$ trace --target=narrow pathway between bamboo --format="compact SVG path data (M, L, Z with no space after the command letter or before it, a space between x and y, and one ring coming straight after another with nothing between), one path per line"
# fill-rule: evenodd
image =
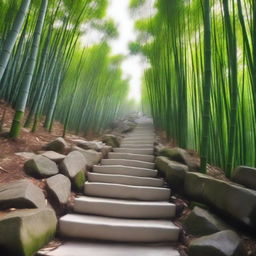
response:
M100 165L94 167L92 172L88 174L88 180L85 184L84 189L85 196L81 196L75 200L74 213L66 215L59 220L59 234L66 239L65 243L53 252L46 254L49 256L81 256L92 255L131 256L152 255L156 256L160 255L179 256L178 252L172 245L173 242L177 242L179 235L179 228L172 223L170 219L175 216L176 208L174 204L169 203L171 193L170 189L165 187L163 179L157 177L158 173L155 169L154 158L154 138L153 125L151 120L141 120L136 128L124 138L120 147L113 150L115 151L109 154L109 159L103 159Z

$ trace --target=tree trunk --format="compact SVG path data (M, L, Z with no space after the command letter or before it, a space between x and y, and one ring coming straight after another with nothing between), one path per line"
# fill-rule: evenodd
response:
M211 71L211 29L210 0L204 0L204 61L205 65L204 70L204 84L203 88L204 98L203 119L202 126L201 151L200 150L201 158L201 172L206 173L207 157L208 154L209 136L210 110L211 83L212 74Z
M29 8L31 0L23 0L21 6L17 15L14 21L13 26L11 30L8 34L3 46L2 51L0 55L0 82L3 76L9 60L13 49L17 38L24 22L25 18Z
M37 22L35 30L34 35L31 52L30 56L26 70L26 73L19 94L17 103L15 108L16 110L15 116L12 125L10 133L10 137L18 137L21 125L21 121L26 107L27 101L29 94L31 83L36 64L40 42L42 30L45 18L48 2L48 0L42 0L40 12Z

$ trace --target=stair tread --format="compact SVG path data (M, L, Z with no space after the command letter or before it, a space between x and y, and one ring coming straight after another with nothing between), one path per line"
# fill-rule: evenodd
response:
M56 249L52 251L46 252L43 251L39 252L39 256L83 256L87 255L100 256L104 255L105 256L139 256L178 256L180 255L178 251L168 244L156 243L158 244L153 244L121 243L115 243L99 242L77 241L67 241Z
M159 187L163 186L164 182L163 179L150 177L145 177L135 176L116 174L110 174L98 173L88 172L88 181L93 182L98 182L115 183L119 183L120 181L120 184L135 185L147 186L147 184L149 184L148 186L155 186Z
M84 189L85 195L94 196L106 197L115 198L130 199L150 201L164 201L164 200L168 201L171 193L170 189L161 187L136 186L119 184L109 183L90 182L86 182L84 186Z
M154 169L155 163L152 163L144 161L137 160L125 159L102 159L101 164L104 165L122 165L127 166L138 167L150 169Z
M85 182L85 184L89 184L93 185L92 184L96 185L97 184L101 184L102 186L115 187L120 187L134 189L148 190L163 191L170 191L170 189L169 188L161 187L142 186L136 186L120 184L108 183L92 182L87 182L89 181Z
M79 223L85 223L103 225L109 226L136 227L148 228L153 227L158 227L164 229L174 229L179 230L179 229L172 221L166 220L152 220L130 219L124 219L120 218L104 217L100 216L86 215L77 214L71 213L73 214L68 214L60 218L60 221L69 221Z
M104 216L120 218L131 219L170 219L174 217L176 212L176 207L174 204L167 202L161 201L158 204L157 201L149 202L145 201L125 200L108 198L96 197L82 196L75 199L74 206L74 212L79 213L100 216Z
M117 204L134 205L143 205L141 206L147 205L164 206L168 206L170 205L175 206L175 204L165 201L144 201L130 200L126 200L109 198L95 197L85 196L81 196L77 198L76 197L75 201L85 201L100 202Z
M153 155L154 150L153 149L145 148L147 149L143 148L145 149L141 148L113 148L114 152L127 153L133 153L144 154Z
M94 239L108 241L131 242L156 242L173 241L177 241L179 236L180 231L179 227L175 226L171 221L164 220L140 219L127 219L112 217L106 217L90 215L72 214L68 214L60 218L59 225L59 232L61 236L76 238L89 239Z
M137 144L131 143L133 144L127 143L121 143L120 148L139 148L137 149L144 148L153 148L153 145L151 144Z
M145 159L142 161L149 162L153 163L155 158L154 156L141 154L125 153L110 152L108 155L109 159L127 159L136 160Z
M97 165L93 166L93 172L100 173L116 174L120 174L132 176L145 177L156 177L157 175L157 170L150 169L146 168L137 167L118 165L106 165L98 166L100 165Z

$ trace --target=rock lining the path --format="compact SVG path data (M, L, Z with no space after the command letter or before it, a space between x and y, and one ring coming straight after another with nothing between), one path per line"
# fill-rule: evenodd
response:
M107 145L113 147L113 148L121 146L120 145L120 139L116 136L112 134L105 134L103 137L102 141Z
M76 146L72 148L72 151L77 151L81 153L84 157L86 161L86 165L88 168L92 168L92 166L98 164L101 160L103 156L102 153L98 152L94 150L85 150L79 147Z
M63 173L65 175L71 179L71 182L74 189L79 190L79 191L83 189L83 187L85 180L86 161L82 153L81 153L77 151L74 151L69 153L61 163L60 166Z
M229 227L220 219L206 210L198 207L194 207L192 211L186 218L182 223L187 233L192 235L195 236L203 236L212 234L221 231L229 229Z
M58 153L54 151L47 151L41 154L41 155L57 163L61 162L65 157L65 155Z
M36 157L36 154L32 152L18 152L14 154L18 156L19 156L25 159L30 159L34 157L35 155Z
M42 178L49 177L55 175L60 172L59 171L58 168L55 162L52 161L46 157L45 157L41 155L38 155L25 162L24 167L24 171L29 175L36 178Z
M221 214L245 225L256 230L256 191L245 188L234 184L228 183L224 181L218 180L203 174L199 173L194 173L188 172L185 176L185 194L191 199L205 204L212 207Z
M83 149L88 150L94 150L103 154L103 157L107 157L108 153L112 151L112 147L107 145L104 143L100 141L87 141L79 139L77 140L73 140L73 142L75 142L77 146Z
M232 176L232 180L237 183L243 185L248 188L255 190L256 190L256 168L245 166L239 166L233 171Z
M45 150L54 151L55 151L62 154L67 150L68 146L67 142L61 137L58 138L51 142L47 144L44 148Z
M0 209L17 208L41 208L46 206L45 196L44 195L41 189L35 185L31 182L25 179L17 181L11 182L5 185L2 185L0 189Z
M69 179L65 176L61 174L59 174L46 179L46 185L47 189L54 197L58 202L60 204L66 204L70 195L71 191L71 183Z
M160 148L158 153L160 156L164 156L169 158L171 160L187 165L189 169L189 171L197 171L201 168L200 167L199 163L195 161L195 160L189 152L181 148L177 147L172 148L166 147L162 147L164 148Z
M184 183L185 179L185 175L188 170L188 168L186 165L170 160L166 157L161 156L156 158L156 168L161 171L165 173L167 182L171 187L173 190L178 192L183 193Z
M4 217L0 218L0 246L2 255L10 255L29 256L33 255L36 251L45 245L52 240L55 234L56 230L57 223L57 219L54 211L48 208L42 209L33 209L19 210L6 214Z
M245 250L243 246L242 241L238 235L234 232L230 230L226 230L226 231L217 232L217 233L207 236L206 236L193 240L189 246L188 256L244 256L246 255Z

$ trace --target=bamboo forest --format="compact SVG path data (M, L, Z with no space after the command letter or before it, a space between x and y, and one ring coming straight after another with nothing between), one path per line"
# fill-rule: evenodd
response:
M0 256L85 256L90 255L131 256L256 256L256 8L256 0L0 0L0 244Z

